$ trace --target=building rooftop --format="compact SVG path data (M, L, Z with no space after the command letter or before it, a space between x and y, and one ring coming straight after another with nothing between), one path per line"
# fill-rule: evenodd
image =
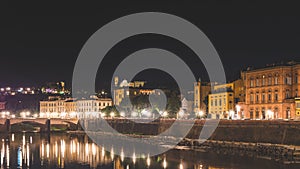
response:
M296 65L300 65L300 62L293 61L287 62L286 62L268 64L266 66L262 67L249 67L246 69L241 71L244 72L252 72L264 70L268 70L276 68L281 68L282 66L282 68L295 66Z

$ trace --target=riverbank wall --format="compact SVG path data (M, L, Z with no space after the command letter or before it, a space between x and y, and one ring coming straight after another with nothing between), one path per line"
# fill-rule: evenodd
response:
M264 159L277 161L282 163L289 164L293 163L300 164L300 146L286 145L277 144L263 143L255 143L227 141L208 140L204 142L200 140L196 139L184 139L178 144L177 149L186 149L195 151L206 152L213 152L218 154L227 155L235 155L251 157Z
M300 146L300 121L279 121L245 120L220 120L215 130L209 138L209 140L230 141L244 142L255 143L266 143L287 145L291 145ZM118 131L122 133L128 133L150 135L157 135L167 130L174 124L174 120L160 120L149 123L135 123L131 121L127 120L118 120L112 119L107 121L110 125ZM213 121L197 120L185 138L192 139L198 139L202 130L204 125L206 126L206 129L212 128L213 130L215 122ZM189 123L188 121L183 121L179 124L183 127L177 127L173 132L184 132L179 130Z

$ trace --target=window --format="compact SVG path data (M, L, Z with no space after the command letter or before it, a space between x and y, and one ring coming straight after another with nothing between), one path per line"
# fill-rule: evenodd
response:
M254 101L253 94L251 94L250 97L250 101L253 102Z
M259 94L256 94L256 101L258 104L259 100Z
M259 86L259 78L257 76L256 81L256 86Z
M262 97L262 102L265 102L265 94L263 92Z
M278 93L275 93L274 98L275 101L278 101Z
M218 106L217 100L215 100L215 106Z
M295 83L298 83L298 74L295 74Z
M289 76L285 78L285 84L290 85L292 84L292 81L291 76L290 78Z
M222 99L219 100L219 104L221 107L222 103Z
M290 92L287 88L286 93L286 99L290 98Z
M252 79L250 79L250 87L254 87L254 80Z
M263 106L262 111L262 119L265 119L266 117L265 112L265 108Z
M300 108L300 103L297 103L296 106L296 108Z
M278 79L277 75L274 79L274 84L277 85L278 85Z
M262 84L262 86L265 86L265 75L263 75Z
M250 113L250 119L253 119L253 110L251 110Z
M268 79L268 85L272 85L272 78L270 76Z
M272 100L271 93L269 93L268 96L268 101L270 102Z
M257 119L259 119L259 112L258 108L256 108L255 117Z

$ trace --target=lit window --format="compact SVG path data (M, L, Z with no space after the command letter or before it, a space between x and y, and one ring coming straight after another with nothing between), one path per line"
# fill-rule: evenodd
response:
M278 85L278 77L275 77L274 82L275 85Z

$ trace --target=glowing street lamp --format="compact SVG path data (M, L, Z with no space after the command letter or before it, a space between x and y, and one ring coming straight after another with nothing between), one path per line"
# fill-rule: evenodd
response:
M32 114L28 111L27 110L26 115L27 117L31 115Z
M21 118L25 118L26 117L26 113L25 112L21 112L20 114Z
M270 110L267 110L267 115L268 119L273 119L274 117L274 112Z
M164 158L163 163L163 168L166 169L167 167L167 163L166 158Z
M204 113L201 109L198 113L198 115L200 118L204 116Z
M167 111L165 111L162 113L162 117L164 117L164 118L168 116L169 115Z
M134 111L131 113L131 117L137 117L138 115L138 113Z
M125 117L125 112L120 112L120 116L122 117Z
M39 117L38 116L38 114L36 113L32 116L35 118Z
M102 118L106 116L106 114L102 112L100 113Z
M233 110L230 110L229 113L229 118L234 119L235 113Z
M111 118L114 118L115 117L115 113L113 112L110 113Z

